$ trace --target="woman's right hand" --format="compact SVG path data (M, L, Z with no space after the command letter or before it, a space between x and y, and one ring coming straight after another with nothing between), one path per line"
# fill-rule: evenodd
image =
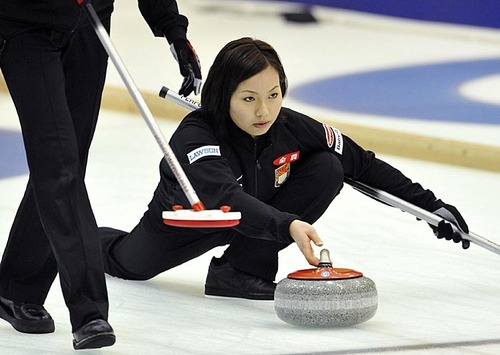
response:
M289 231L290 235L295 242L306 259L310 265L314 266L318 266L319 260L315 255L311 243L312 242L317 246L322 246L323 244L314 227L308 223L300 220L295 220L290 224Z

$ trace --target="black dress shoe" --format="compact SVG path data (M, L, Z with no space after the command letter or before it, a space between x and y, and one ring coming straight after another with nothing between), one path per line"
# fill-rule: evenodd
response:
M214 257L211 262L205 284L205 295L214 296L241 298L256 300L273 300L276 286L274 282L245 273L235 269L226 261L222 258L218 259Z
M45 310L43 306L27 303L10 301L0 296L0 317L10 323L17 331L25 333L49 333L54 332L55 328L54 322L49 313Z
M73 342L73 346L75 350L86 349L94 349L114 345L116 338L113 330L108 322L102 319L96 319L85 324L78 329L73 334L74 339Z

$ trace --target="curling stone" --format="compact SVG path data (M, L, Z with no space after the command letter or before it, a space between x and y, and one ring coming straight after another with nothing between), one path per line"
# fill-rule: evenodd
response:
M291 273L277 284L274 297L274 304L277 315L283 321L293 325L319 327L340 327L349 326L364 322L372 318L377 310L377 292L375 283L360 272L354 270L341 268L333 268L328 249L322 249L320 256L320 262L317 268L301 270Z

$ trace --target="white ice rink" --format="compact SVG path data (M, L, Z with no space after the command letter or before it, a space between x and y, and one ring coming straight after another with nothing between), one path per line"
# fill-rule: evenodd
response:
M473 244L466 252L454 243L436 239L427 225L408 214L380 204L346 186L327 212L315 225L331 253L335 266L359 270L376 283L379 295L377 314L366 323L343 329L315 329L292 326L277 318L273 303L204 297L204 282L211 257L221 255L221 248L147 281L134 282L108 277L110 321L118 338L114 347L84 353L124 354L500 354L500 256ZM324 77L386 67L469 59L500 58L500 32L379 18L326 9L312 9L321 22L314 24L289 24L279 14L296 8L276 3L199 0L179 0L180 11L189 17L191 25L188 35L200 56L205 76L215 55L226 42L244 36L257 37L273 44L282 57L291 87ZM162 155L144 121L136 114L103 110L92 147L87 176L87 185L99 225L131 230L146 208L158 181L158 164ZM500 174L384 155L379 155L461 211L473 232L499 243ZM132 1L121 1L116 6L112 30L113 41L139 87L146 92L158 92L162 84L178 90L181 80L165 41L153 37ZM499 146L500 126L431 122L359 115L318 108L288 98L285 105L335 124L335 120ZM18 333L6 322L0 321L0 354L74 354L68 313L56 279L45 305L57 324L53 334L31 335ZM0 251L4 247L16 209L24 191L27 175L0 179ZM463 94L472 99L500 105L500 82L497 74L464 87ZM293 244L281 253L278 281L291 272L310 267ZM0 129L20 130L14 108L5 92L0 92ZM174 130L178 121L162 119L158 122L167 138ZM121 87L121 82L111 65L107 84Z

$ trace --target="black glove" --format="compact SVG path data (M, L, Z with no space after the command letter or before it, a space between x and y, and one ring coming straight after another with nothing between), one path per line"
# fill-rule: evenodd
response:
M469 248L470 242L462 237L459 231L469 233L468 226L459 212L454 206L446 204L440 200L437 200L434 204L433 213L445 219L438 223L438 227L430 225L435 235L440 239L444 238L447 240L452 240L456 243L462 242L462 248L465 249Z
M186 97L193 91L196 96L200 93L202 81L201 70L199 59L195 51L187 39L177 39L170 45L170 49L179 66L181 75L185 78L184 79L178 94Z

